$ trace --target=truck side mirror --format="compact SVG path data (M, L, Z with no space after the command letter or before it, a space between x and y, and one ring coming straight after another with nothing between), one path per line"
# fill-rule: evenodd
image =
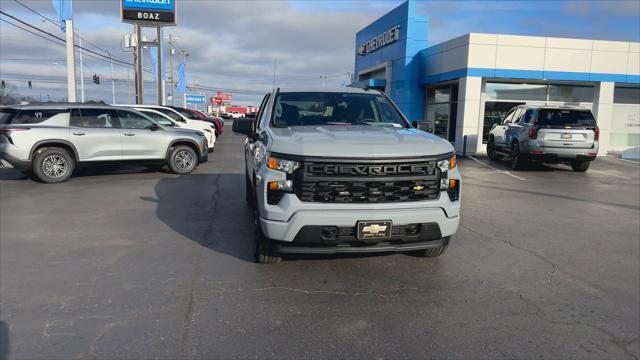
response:
M412 126L415 128L426 131L430 130L429 129L429 123L428 121L420 120L416 120L412 122Z
M245 119L237 118L239 119L234 119L232 129L233 132L250 136L255 133L254 120L255 119Z

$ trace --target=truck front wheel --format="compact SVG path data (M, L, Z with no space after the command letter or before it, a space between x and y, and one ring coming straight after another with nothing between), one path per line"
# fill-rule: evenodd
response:
M410 255L418 257L437 257L445 253L448 247L450 237L445 237L447 238L443 238L442 245L438 247L419 250L417 250L409 252Z
M282 260L281 256L275 251L272 241L264 236L260 226L259 221L257 221L256 227L254 231L254 255L256 263L276 263Z

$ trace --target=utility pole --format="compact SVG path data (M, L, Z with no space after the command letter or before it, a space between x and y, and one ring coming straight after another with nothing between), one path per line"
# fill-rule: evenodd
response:
M277 57L274 57L274 64L273 77L273 81L272 88L275 89L276 74L277 62Z
M131 97L130 80L130 71L131 70L127 69L127 81L126 85L127 89L127 103L130 104L131 104Z
M76 102L76 85L75 62L74 35L73 30L73 20L64 20L66 28L66 38L67 72L68 102Z
M174 77L173 56L175 52L175 50L173 47L174 42L172 34L169 34L169 41L170 63L170 73L171 93L171 97L172 105L175 106L175 96Z
M142 55L142 41L141 26L137 24L134 24L134 32L136 35L136 41L134 61L135 65L136 99L136 104L143 104L143 78Z
M82 43L82 39L80 35L80 31L78 28L77 33L78 31L79 47L80 71L80 84L81 102L84 103L85 101L84 77L83 66L83 56Z
M163 41L162 36L162 30L161 26L157 26L157 42L156 46L157 54L157 72L156 70L157 78L157 93L158 105L164 105L164 90L162 84L164 75L162 71L162 45Z
M116 103L115 94L115 89L114 74L114 70L113 66L112 57L108 49L105 48L105 51L108 53L110 61L111 69L111 73L112 93L112 104L114 104Z

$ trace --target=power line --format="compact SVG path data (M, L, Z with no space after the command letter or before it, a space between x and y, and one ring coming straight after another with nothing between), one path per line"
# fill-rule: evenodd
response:
M0 14L4 15L16 21L38 31L58 40L66 44L66 40L51 33L38 28L3 11L0 11ZM89 49L80 46L76 44L73 46L93 54L104 58L109 59L109 57L105 55L101 54ZM125 61L114 59L112 58L114 62L118 62L122 63L126 65L133 66L133 64Z
M7 13L1 10L0 13L13 19L25 25L42 33L46 34L59 41L63 43L61 44L50 38L47 38L39 34L33 32L23 27L0 18L3 21L14 26L30 33L43 39L47 40L56 44L64 47L66 43L66 39L64 39L48 32L40 29ZM84 50L90 53L85 55L98 60L106 61L112 61L124 65L132 67L135 65L122 60L118 60L112 56L111 58L80 46L74 43L74 47ZM145 69L144 72L152 75L152 71ZM101 57L96 59L96 56Z
M17 0L12 0L22 6L41 17L45 20L51 23L57 27L61 26L60 22L58 22L44 15L36 10L21 2ZM76 36L95 48L106 53L105 49L101 47L86 39L78 34L76 34ZM126 61L116 56L112 56L112 58L122 61Z

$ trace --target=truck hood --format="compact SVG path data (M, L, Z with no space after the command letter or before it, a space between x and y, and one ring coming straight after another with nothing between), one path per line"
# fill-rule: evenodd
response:
M413 129L359 125L346 126L342 125L327 125L325 126L301 126L286 128L269 128L270 133L274 140L271 144L269 150L278 153L305 156L357 158L365 158L378 157L383 158L429 156L454 152L454 148L449 142L439 137L417 129Z

